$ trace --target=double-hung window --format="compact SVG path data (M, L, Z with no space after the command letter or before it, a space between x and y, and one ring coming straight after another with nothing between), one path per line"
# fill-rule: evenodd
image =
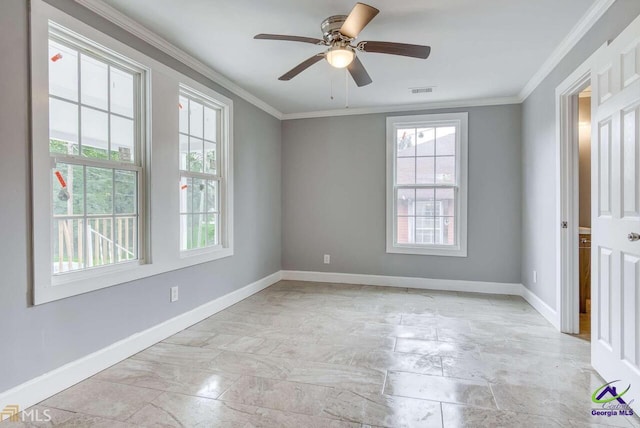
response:
M50 268L53 276L61 276L75 272L137 261L142 257L140 204L141 184L143 177L141 118L141 80L144 72L121 58L115 58L95 47L88 45L51 26L48 41L49 73L49 153L51 162L50 185L52 245Z
M40 304L148 277L173 270L233 256L233 101L208 87L97 30L41 0L32 0L30 17L32 136L31 155L33 234L33 303Z
M226 187L225 162L221 162L225 157L226 151L224 118L227 113L225 106L212 98L183 86L180 90L178 107L179 111L179 161L180 183L180 249L184 255L223 248L225 241L224 226L226 218L222 216L221 204Z
M462 256L466 256L467 170L467 113L387 117L387 253Z

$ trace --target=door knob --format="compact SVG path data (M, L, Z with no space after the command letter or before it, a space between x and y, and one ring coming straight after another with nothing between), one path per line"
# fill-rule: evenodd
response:
M628 240L634 242L632 241L636 241L640 240L640 234L636 233L629 233L628 236Z

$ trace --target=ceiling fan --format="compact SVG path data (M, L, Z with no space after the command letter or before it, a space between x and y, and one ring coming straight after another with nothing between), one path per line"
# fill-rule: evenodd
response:
M361 41L354 44L357 37L367 24L378 14L379 10L371 6L357 2L349 15L335 15L327 18L320 24L323 35L322 39L307 37L272 34L257 34L254 39L289 41L308 43L329 47L326 52L319 53L307 59L280 77L279 80L287 81L321 60L326 59L329 64L337 68L346 68L359 88L373 82L355 52L380 53L397 55L425 59L429 56L431 50L430 46L376 41Z

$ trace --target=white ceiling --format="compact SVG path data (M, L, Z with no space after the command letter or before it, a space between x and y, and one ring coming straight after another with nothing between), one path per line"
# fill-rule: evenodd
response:
M351 108L453 101L516 96L593 4L593 0L368 0L382 12L361 32L358 40L388 41L431 45L432 55L426 60L370 53L359 54L374 83L358 89L349 77L348 103ZM323 60L287 83L277 80L278 76L324 48L309 44L252 39L256 33L273 33L321 37L320 22L330 15L348 13L356 2L352 0L104 0L109 4L233 81L284 114L345 108L345 71L334 69ZM434 93L411 95L409 87L436 86ZM332 85L334 100L330 99Z

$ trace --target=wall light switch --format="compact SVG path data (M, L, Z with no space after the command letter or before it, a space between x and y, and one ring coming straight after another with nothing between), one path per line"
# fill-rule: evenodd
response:
M533 272L533 283L537 283L537 272L535 269Z
M171 302L175 302L178 301L179 297L178 285L174 287L171 287L170 292L170 300Z

